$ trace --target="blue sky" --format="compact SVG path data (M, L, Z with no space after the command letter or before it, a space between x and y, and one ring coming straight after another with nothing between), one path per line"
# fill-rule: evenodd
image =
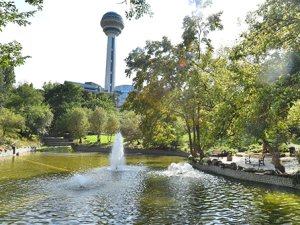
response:
M125 19L124 12L127 6L118 3L122 0L88 0L84 1L74 0L45 0L43 11L37 13L31 20L32 24L27 27L19 27L15 25L6 26L0 36L0 42L3 43L15 40L22 43L24 55L29 55L33 58L28 59L25 65L16 68L16 77L17 83L27 82L32 83L39 89L44 83L49 81L62 83L66 80L81 82L91 81L104 86L106 49L107 39L100 26L102 15L108 11L115 11L124 17L125 27L117 39L116 85L125 84L130 84L131 80L124 76L125 64L124 60L133 49L144 46L147 40L161 40L162 36L168 36L174 44L181 42L183 16L190 15L196 8L195 4L191 4L189 0L149 0L154 14L152 18L147 16L139 20L129 21ZM221 47L233 44L241 31L247 29L243 21L247 12L256 9L258 5L265 0L213 0L213 5L203 13L205 15L222 10L223 14L222 18L225 30L214 34L212 38L216 46Z

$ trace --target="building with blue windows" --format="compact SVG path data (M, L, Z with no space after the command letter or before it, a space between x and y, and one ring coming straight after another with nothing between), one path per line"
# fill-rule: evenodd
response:
M104 88L103 88L99 85L95 83L91 82L87 82L83 83L70 81L66 81L67 83L76 84L74 85L78 85L83 88L82 89L83 91L88 92L97 93L104 92Z
M82 91L86 92L99 93L106 93L111 94L116 96L117 106L122 106L124 103L129 93L130 92L134 90L134 87L131 85L123 85L115 86L114 92L112 92L108 93L102 86L93 82L87 82L83 83L71 81L67 81L65 82L70 83L75 85L79 85L82 89Z
M129 93L130 92L134 90L134 87L131 85L120 85L115 87L115 91L117 94L117 102L118 100L117 105L119 106L123 105Z

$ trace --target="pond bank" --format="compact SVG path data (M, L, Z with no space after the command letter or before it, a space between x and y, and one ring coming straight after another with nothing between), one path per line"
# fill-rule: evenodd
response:
M187 158L189 154L185 152L181 151L171 150L162 150L156 149L152 150L142 149L136 149L128 148L124 147L124 151L125 155L132 155L130 154L137 155L141 154L144 155L149 155L168 156L176 156L185 157ZM106 147L97 146L78 145L73 147L74 152L92 152L107 153L111 153L111 147Z
M252 172L248 172L244 171L236 170L229 168L222 168L218 166L214 165L200 165L199 163L191 162L190 162L193 167L204 172L206 172L212 174L219 175L223 176L240 180L270 185L274 185L282 187L290 188L300 190L300 184L294 185L292 179L293 178L281 176L275 175L269 175L260 173Z
M17 155L17 156L24 153L31 152L35 151L35 147L23 147L19 148L16 148L14 152L13 149L1 149L0 152L0 157L4 157Z

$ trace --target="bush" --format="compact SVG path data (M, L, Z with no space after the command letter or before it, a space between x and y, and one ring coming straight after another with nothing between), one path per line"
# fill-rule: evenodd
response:
M288 152L289 148L287 145L283 145L279 146L278 150L280 151L278 152Z
M261 153L262 151L262 146L258 144L253 144L249 146L248 145L248 149L250 152L257 153Z
M240 147L238 150L238 152L244 152L248 151L248 148L246 147Z
M231 148L227 146L221 145L217 145L219 146L215 146L209 149L207 153L209 154L207 155L210 155L215 152L225 153L224 154L224 155L228 155L228 153L236 154L237 153L237 149Z

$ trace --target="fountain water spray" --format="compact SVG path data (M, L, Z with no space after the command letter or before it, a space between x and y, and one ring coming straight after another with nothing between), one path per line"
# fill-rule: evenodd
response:
M120 132L118 133L117 133L112 147L112 151L110 155L110 161L111 169L115 170L119 170L125 163L124 152L123 142L123 138Z

